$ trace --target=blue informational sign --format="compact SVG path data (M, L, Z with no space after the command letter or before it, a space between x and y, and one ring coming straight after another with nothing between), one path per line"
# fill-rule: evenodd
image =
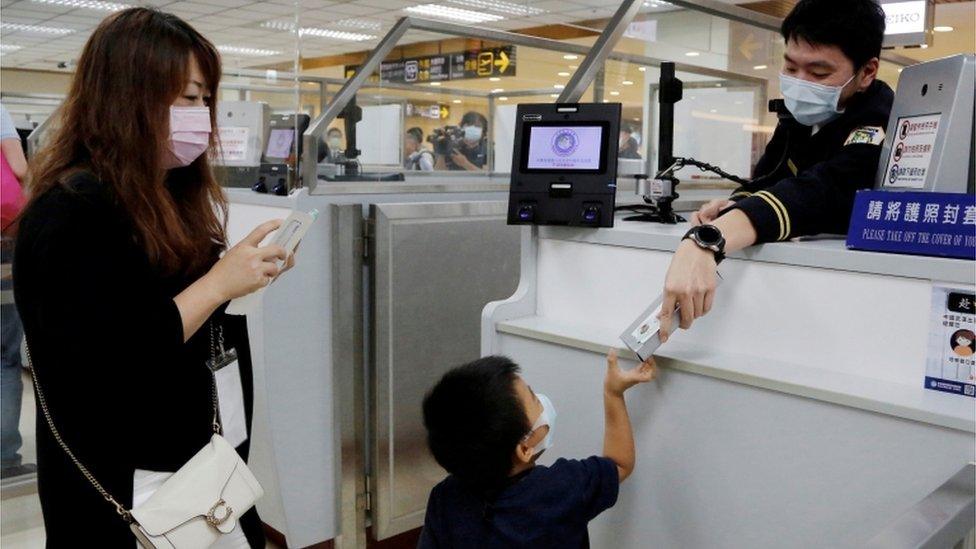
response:
M972 194L862 190L856 194L846 246L852 249L921 255L976 259L976 197Z

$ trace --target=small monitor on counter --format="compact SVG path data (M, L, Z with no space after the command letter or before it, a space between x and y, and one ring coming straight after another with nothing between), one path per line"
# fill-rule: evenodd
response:
M508 224L528 224L609 227L613 225L616 185L617 159L621 105L617 103L583 103L579 104L522 104L518 106L508 214Z

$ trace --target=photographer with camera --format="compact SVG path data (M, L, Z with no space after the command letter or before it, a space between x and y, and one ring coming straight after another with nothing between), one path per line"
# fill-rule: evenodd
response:
M487 119L481 114L470 110L461 118L460 127L448 126L442 129L435 129L433 133L428 139L433 144L436 157L435 169L442 170L446 169L451 170L483 171L487 162Z

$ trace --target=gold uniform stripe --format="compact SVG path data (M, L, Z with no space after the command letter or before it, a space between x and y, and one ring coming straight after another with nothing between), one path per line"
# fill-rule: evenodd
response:
M766 191L761 191L755 195L766 201L775 211L780 222L781 230L779 240L785 240L791 232L791 220L788 211L781 201L774 195Z
M790 170L795 177L798 173L798 169L794 162L793 163L792 159L788 159L787 165Z
M730 197L730 199L733 198L741 196L744 197L748 197L752 195L752 193L744 191L740 191L740 192L733 193Z

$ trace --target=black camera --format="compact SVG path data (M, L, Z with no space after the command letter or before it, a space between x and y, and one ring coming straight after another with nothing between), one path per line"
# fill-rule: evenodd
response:
M432 143L435 154L447 157L451 156L452 152L459 149L460 141L462 140L464 133L458 126L449 125L442 128L435 128L427 138L427 142Z

